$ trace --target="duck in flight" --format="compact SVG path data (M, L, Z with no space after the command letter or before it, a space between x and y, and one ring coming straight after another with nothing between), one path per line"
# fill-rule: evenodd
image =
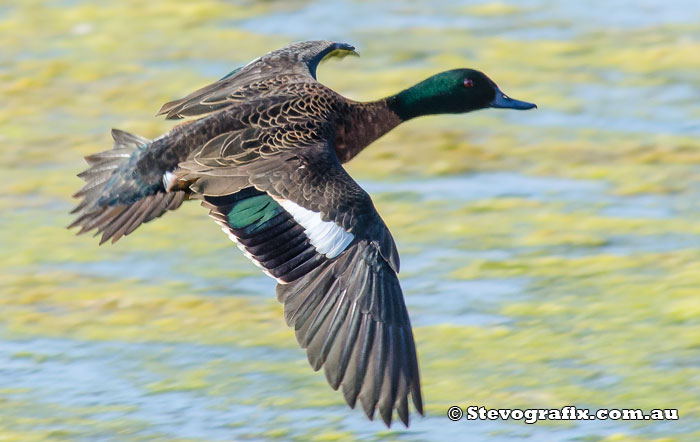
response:
M70 227L80 227L79 234L96 229L103 243L132 233L138 226L177 208L186 200L199 199L222 229L259 268L277 281L276 296L284 305L284 315L315 371L323 367L331 388L341 389L347 403L354 408L358 400L367 416L372 420L376 409L388 427L395 409L403 424L409 425L409 396L420 415L423 410L418 364L412 329L397 276L400 260L394 240L368 195L341 167L368 145L403 122L422 115L468 112L486 108L532 109L536 105L507 97L487 75L473 69L457 69L439 73L393 96L367 103L348 100L316 80L316 69L321 59L355 52L352 45L328 41L306 41L271 52L186 97L163 105L158 114L170 119L197 117L152 140L113 129L114 148L85 158L90 168L78 175L87 182L75 197L82 199L73 212L78 217Z

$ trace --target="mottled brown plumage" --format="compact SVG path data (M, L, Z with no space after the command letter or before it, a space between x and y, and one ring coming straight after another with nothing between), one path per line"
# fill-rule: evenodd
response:
M471 111L489 106L523 108L534 105L507 98L485 74L467 69L441 73L397 95L370 103L352 102L315 80L318 62L329 56L355 53L351 45L326 41L312 41L294 44L268 54L184 98L165 104L158 113L169 119L198 117L152 141L113 129L114 149L87 157L90 168L80 175L87 183L75 196L83 199L74 211L81 233L96 229L104 241L132 233L138 226L180 206L185 199L200 199L216 222L256 265L279 282L276 295L285 306L285 317L316 371L322 367L332 388L341 390L352 408L359 401L368 417L373 418L376 409L385 423L390 426L394 409L406 426L409 422L408 397L419 413L423 413L417 358L411 327L398 280L399 258L395 243L369 197L341 166L372 142L404 121L422 114Z

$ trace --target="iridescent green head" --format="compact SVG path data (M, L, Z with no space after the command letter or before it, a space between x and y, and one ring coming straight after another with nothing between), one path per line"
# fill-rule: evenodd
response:
M536 108L535 104L512 99L503 93L493 81L480 71L469 69L456 69L437 74L394 96L389 99L389 105L404 121L422 115L453 113L463 113L490 107L499 108L506 108L522 110Z

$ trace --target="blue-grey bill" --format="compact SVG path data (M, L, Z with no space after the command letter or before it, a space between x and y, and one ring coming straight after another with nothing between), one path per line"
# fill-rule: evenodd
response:
M522 110L537 108L536 104L524 101L513 99L501 92L497 90L496 96L490 104L490 107L497 108L502 108Z

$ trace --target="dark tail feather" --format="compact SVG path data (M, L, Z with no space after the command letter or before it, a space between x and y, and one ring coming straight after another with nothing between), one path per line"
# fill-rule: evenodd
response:
M80 227L79 235L97 228L95 235L102 234L100 245L111 238L113 243L123 236L132 232L140 225L179 207L187 195L184 191L165 192L165 189L157 193L146 195L130 204L110 204L100 201L106 193L106 188L115 173L125 173L124 167L138 149L150 143L148 139L113 128L112 133L114 144L112 149L85 157L90 168L77 175L87 182L82 189L73 196L82 200L71 213L77 214L77 219L67 228Z

